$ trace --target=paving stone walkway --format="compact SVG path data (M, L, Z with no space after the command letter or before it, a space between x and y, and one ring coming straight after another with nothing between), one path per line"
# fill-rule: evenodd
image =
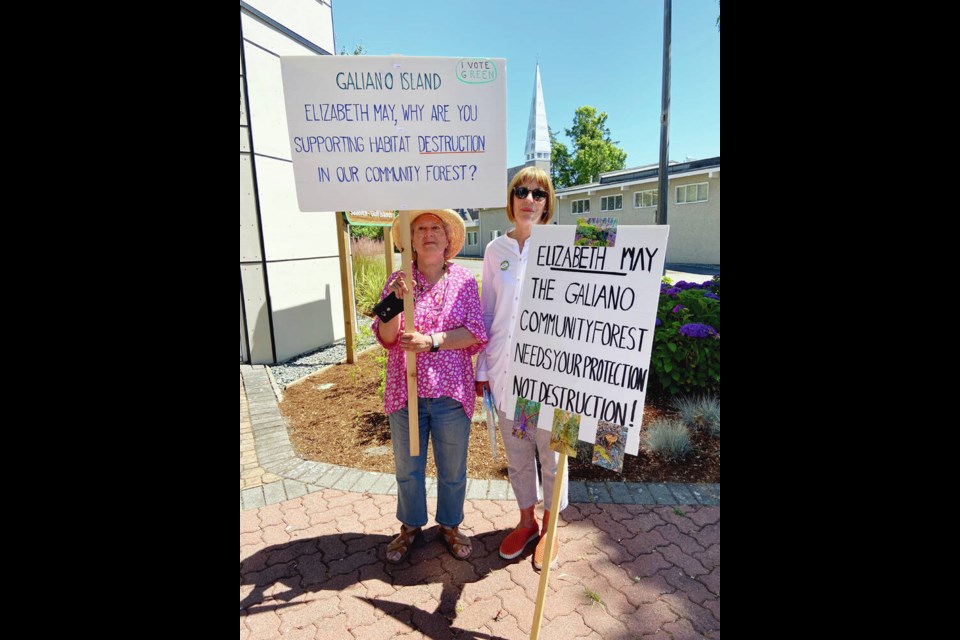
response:
M383 562L384 546L398 531L394 477L306 461L294 457L265 368L241 365L240 618L240 638L320 638L324 640L398 638L528 639L540 576L532 566L532 544L519 559L504 562L497 553L500 542L518 518L511 492L492 481L475 481L470 485L462 529L474 538L474 553L468 561L456 561L439 541L435 526L425 529L427 542L413 551L409 562L395 566ZM581 638L611 640L720 638L720 520L719 485L575 483L571 483L571 503L559 522L560 564L551 574L540 637L546 640ZM254 447L244 438L245 413Z

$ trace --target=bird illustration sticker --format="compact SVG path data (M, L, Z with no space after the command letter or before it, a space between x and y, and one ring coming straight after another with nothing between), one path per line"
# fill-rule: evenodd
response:
M608 421L598 420L597 436L592 459L593 464L619 473L622 472L624 449L628 431L627 427L614 424Z

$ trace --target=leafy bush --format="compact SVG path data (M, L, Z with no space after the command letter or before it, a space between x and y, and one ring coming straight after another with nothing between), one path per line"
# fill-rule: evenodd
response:
M646 445L654 453L669 459L680 459L692 451L689 429L680 421L657 420L648 428L646 435Z
M674 285L662 284L659 303L651 364L652 375L651 386L656 391L672 394L718 391L720 386L720 303L718 274L713 280L698 284L681 281Z

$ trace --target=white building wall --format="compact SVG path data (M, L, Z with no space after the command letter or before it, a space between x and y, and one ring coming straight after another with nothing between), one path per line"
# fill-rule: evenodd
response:
M279 55L318 55L317 49L334 51L330 4L315 0L261 0L241 5L240 262L241 288L241 351L251 363L273 363L333 342L344 336L336 226L333 212L300 212L297 205L283 99ZM244 104L249 104L249 113L244 113Z

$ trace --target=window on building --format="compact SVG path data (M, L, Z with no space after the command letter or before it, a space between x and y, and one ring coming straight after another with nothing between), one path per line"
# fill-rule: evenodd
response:
M590 212L590 202L587 198L582 200L575 200L571 202L571 214L582 214Z
M658 205L658 190L647 190L647 191L634 192L634 208L655 207Z
M676 204L680 204L700 202L706 202L708 199L708 182L694 184L678 187L676 189Z
M468 246L476 246L478 243L478 232L467 232L467 242Z
M493 230L491 231L490 232L490 239L491 241L496 239L497 238L503 234L500 230Z
M622 195L617 195L613 196L602 196L600 202L600 212L619 210L622 210L622 202L623 198Z

